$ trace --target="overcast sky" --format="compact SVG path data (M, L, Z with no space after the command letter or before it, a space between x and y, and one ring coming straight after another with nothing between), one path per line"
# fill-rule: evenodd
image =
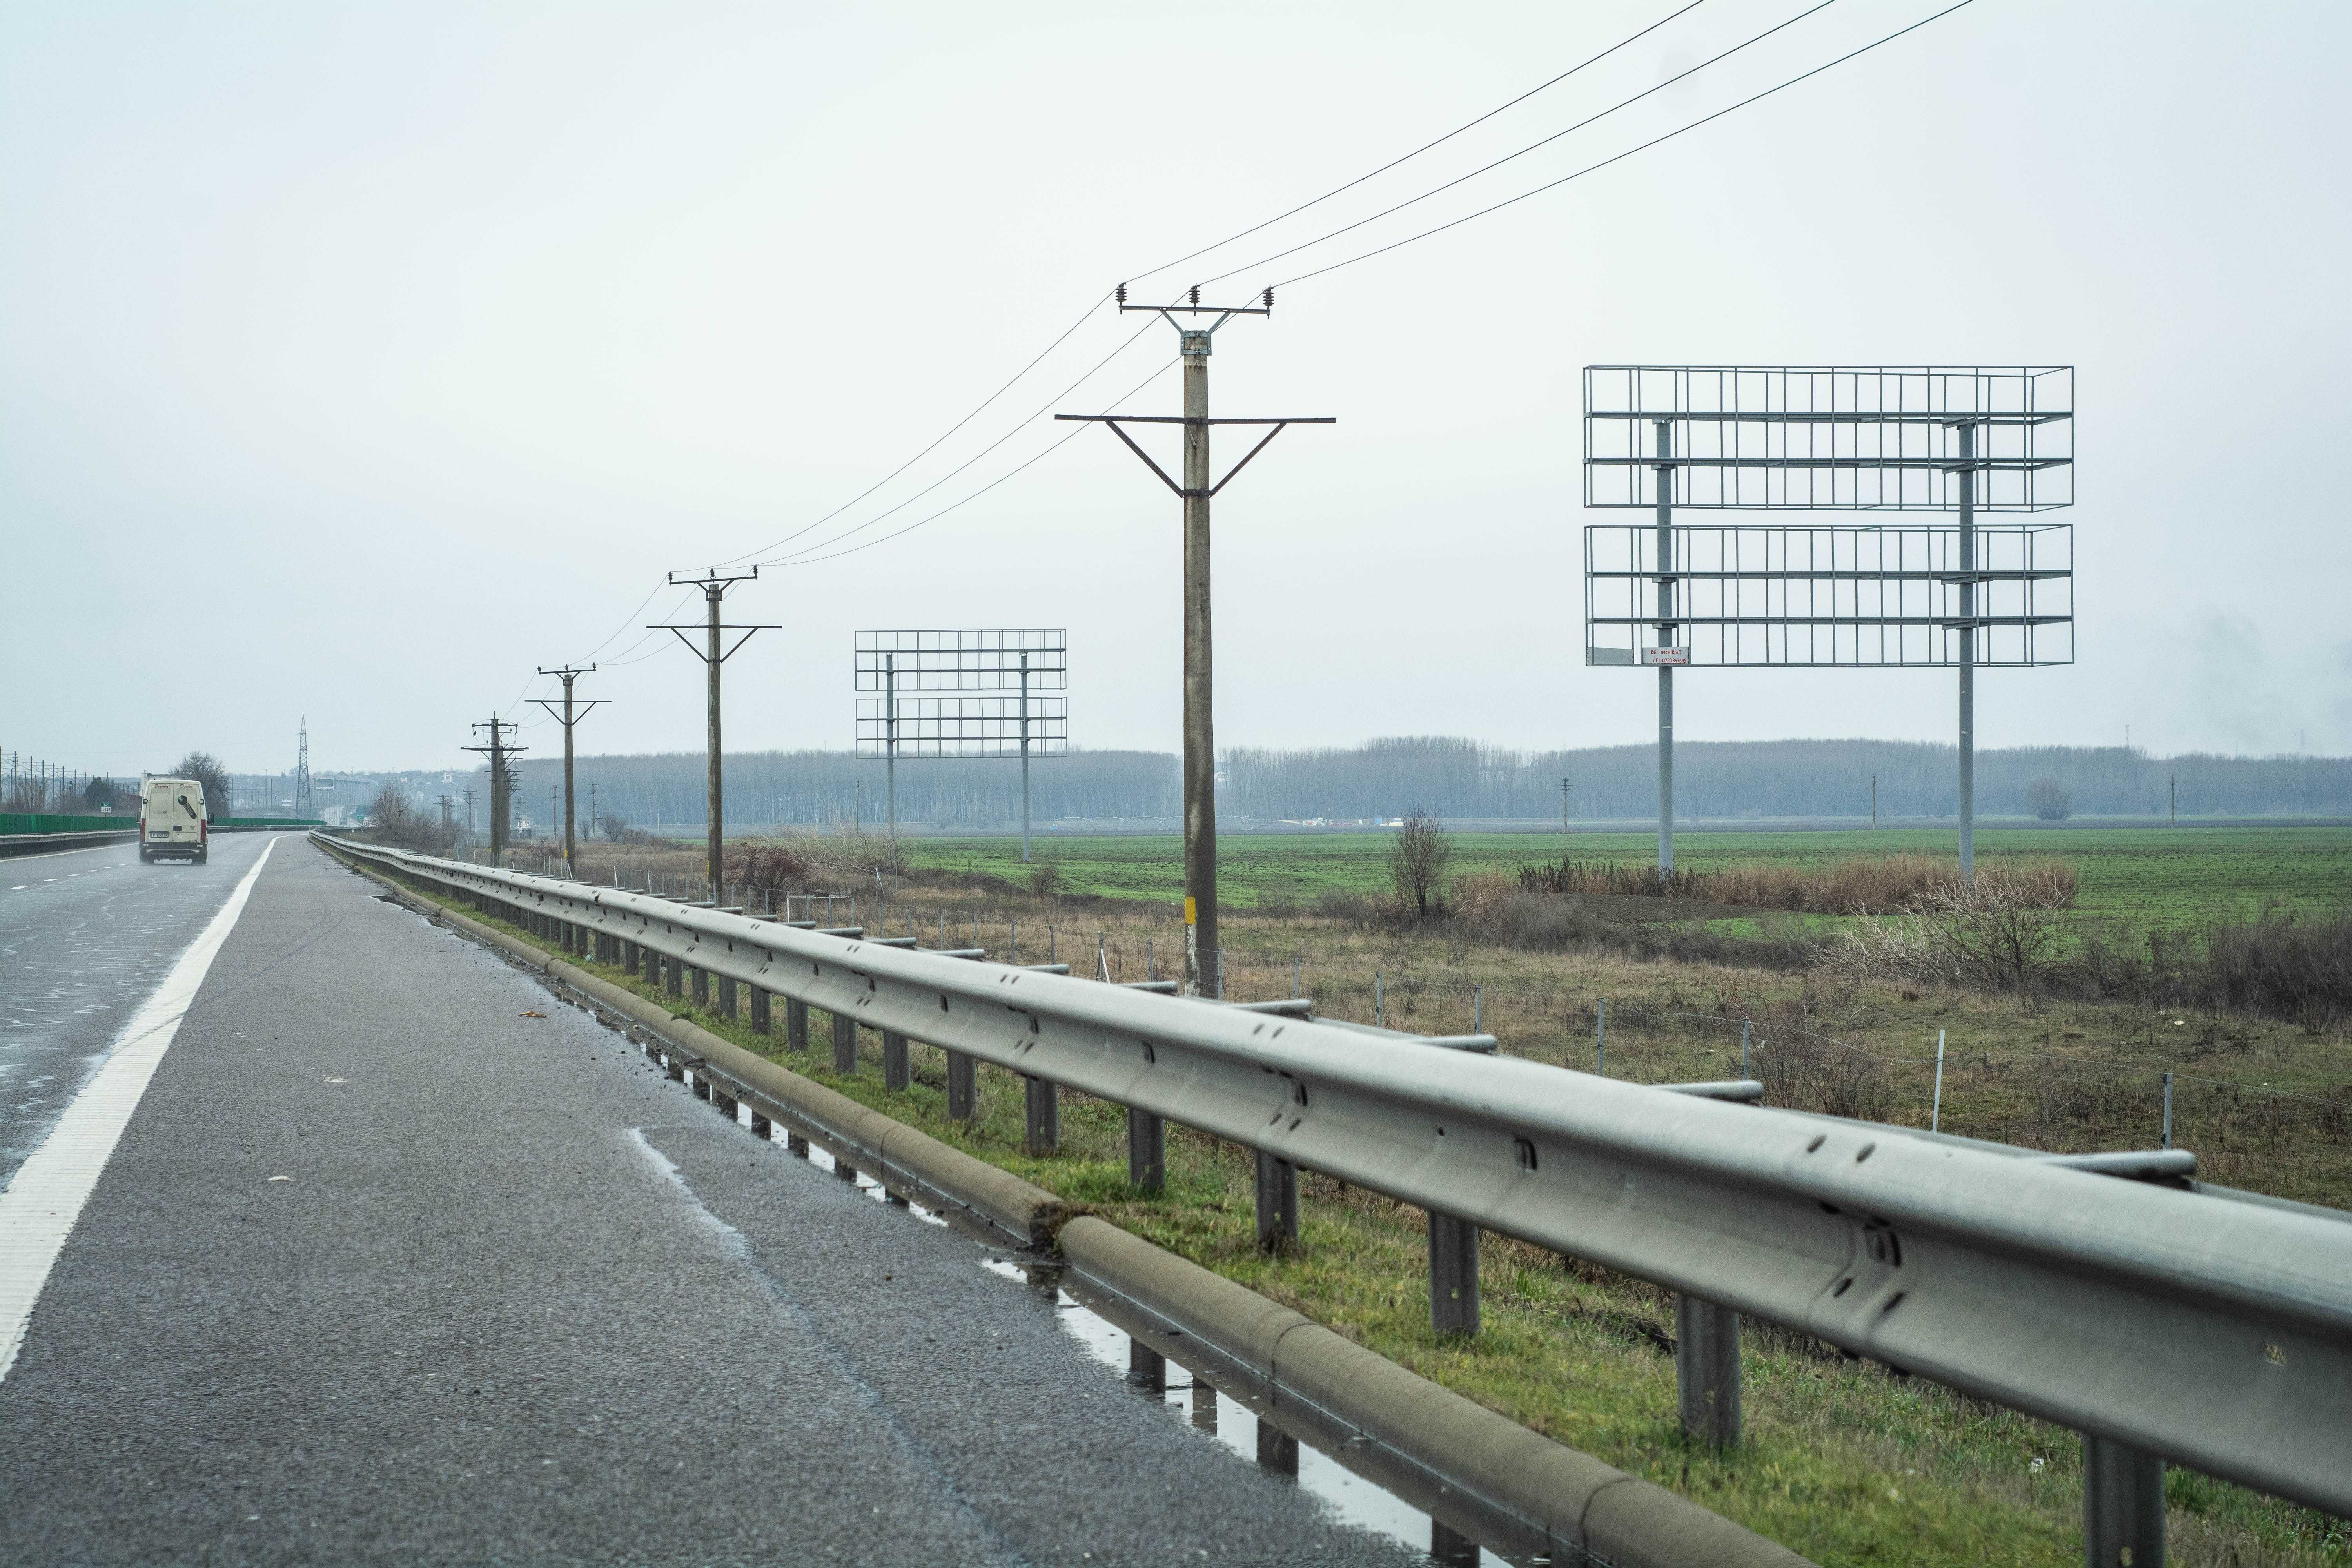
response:
M661 576L742 557L772 561L729 600L730 619L774 623L728 665L730 749L848 744L852 633L868 626L1066 626L1076 743L1173 749L1179 740L1179 505L1107 432L1029 419L1052 409L1177 410L1173 331L1102 303L1113 283L1240 297L1580 169L1935 13L1937 0L1841 0L1678 85L1416 206L1288 258L1251 265L1536 142L1802 11L1811 0L1707 0L1615 55L1391 172L1201 259L1149 271L1365 174L1669 15L1682 0L1512 5L115 5L18 0L0 10L0 746L115 773L163 767L194 745L251 770L288 767L305 711L318 768L456 764L471 721L521 708L534 665L599 661L583 750L699 748L701 666L651 623L679 608ZM1324 744L1447 732L1528 747L1644 742L1654 732L1653 677L1581 665L1581 529L1580 498L1580 368L1589 363L2069 363L2078 367L2076 546L2079 663L1981 680L1980 743L2136 743L2157 750L2352 751L2352 554L2338 484L2347 457L2352 6L1983 1L1713 124L1442 236L1280 290L1274 317L1228 325L1212 361L1217 414L1337 416L1286 433L1217 500L1218 734L1223 744ZM1950 673L1694 671L1678 687L1684 739L1951 735ZM953 426L1076 321L1077 330L997 402L866 500L854 500ZM969 505L887 537L1002 477Z

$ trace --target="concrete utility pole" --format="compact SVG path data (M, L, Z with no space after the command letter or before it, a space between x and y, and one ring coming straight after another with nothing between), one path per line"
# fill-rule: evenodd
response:
M491 740L486 744L461 748L488 756L491 773L490 835L493 863L497 861L506 844L510 805L509 771L510 758L527 749L514 745L506 740L506 732L518 727L512 722L499 719L494 714L488 721L472 725L473 731L488 731ZM471 814L471 792L469 787L469 828Z
M779 629L775 625L722 624L720 617L722 598L732 584L758 577L757 566L745 574L720 574L714 567L699 577L680 578L673 572L667 577L671 584L698 586L706 596L707 618L702 626L657 625L647 629L669 629L706 663L708 684L707 879L714 900L723 882L723 821L721 699L721 667L759 629ZM686 633L697 629L706 632L706 646L698 649ZM741 631L742 636L722 648L722 632Z
M1331 424L1329 416L1282 418L1212 418L1209 414L1208 362L1214 332L1236 315L1271 316L1272 290L1266 289L1258 306L1202 306L1197 287L1182 304L1129 305L1124 283L1115 291L1118 310L1160 312L1179 332L1183 380L1182 416L1056 415L1057 419L1104 423L1181 500L1183 521L1183 663L1185 933L1184 994L1219 994L1215 831L1211 500L1288 424ZM1128 423L1181 425L1183 429L1182 484L1172 479L1124 430ZM1259 425L1272 427L1222 479L1212 482L1209 427L1213 425ZM1217 320L1205 328L1177 321L1177 314L1214 314Z
M573 685L578 675L595 671L594 664L582 668L566 666L553 669L540 666L538 674L557 676L562 682L563 690L560 710L551 699L533 699L563 726L564 750L562 785L562 816L564 826L564 855L567 876L574 864L576 808L574 787L574 759L573 727L578 719L609 700L591 700L575 705Z
M1568 777L1563 777L1560 781L1562 798L1562 829L1564 837L1570 835L1570 793L1572 781Z

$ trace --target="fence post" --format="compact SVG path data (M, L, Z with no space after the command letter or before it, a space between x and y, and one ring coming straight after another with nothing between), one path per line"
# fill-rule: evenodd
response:
M2163 1094L2161 1147L2168 1150L2172 1145L2174 1073L2167 1070L2163 1075Z
M2121 1563L2134 1568L2161 1568L2166 1560L2165 1466L2161 1458L2122 1444L2084 1433L2084 1561L2094 1568L2115 1568Z
M910 1087L911 1076L908 1045L906 1036L885 1030L882 1037L882 1047L886 1088L892 1090L905 1090Z
M809 1048L808 1010L805 1001L786 997L786 1046L789 1050L803 1051Z
M1025 1152L1033 1157L1055 1154L1058 1150L1058 1086L1048 1080L1024 1075L1025 1104Z
M1605 997L1598 1000L1596 1004L1596 1075L1605 1077Z
M1428 1212L1430 1310L1433 1331L1441 1336L1476 1334L1480 1326L1478 1282L1479 1231L1475 1224L1433 1211Z
M948 1107L950 1119L969 1121L976 1115L976 1061L968 1054L950 1049L946 1051L948 1085Z
M1750 1049L1752 1020L1742 1019L1741 1075L1743 1079L1751 1078L1750 1062Z
M1383 993L1383 978L1381 971L1375 971L1375 1026L1384 1026Z
M1946 1030L1939 1029L1937 1042L1933 1092L1931 1102L1931 1132L1939 1131L1940 1117L1940 1101L1944 1070Z
M1738 1444L1741 1432L1740 1371L1739 1355L1740 1322L1738 1311L1687 1295L1677 1295L1675 1357L1680 1422L1685 1434L1696 1440L1720 1447Z
M1164 1119L1129 1106L1127 1116L1129 1184L1137 1188L1156 1194L1165 1189L1166 1137Z
M837 1012L831 1015L835 1071L845 1076L853 1076L857 1072L856 1026L854 1017L846 1013Z
M1261 1150L1255 1152L1255 1209L1257 1245L1263 1252L1296 1252L1298 1243L1297 1168Z

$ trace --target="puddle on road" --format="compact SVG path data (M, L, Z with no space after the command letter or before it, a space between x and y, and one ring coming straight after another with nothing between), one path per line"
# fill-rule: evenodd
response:
M1026 1267L1000 1256L982 1261L984 1270L1017 1281L1053 1301L1058 1323L1091 1357L1127 1380L1141 1397L1151 1397L1183 1417L1190 1429L1241 1458L1288 1477L1319 1500L1339 1522L1380 1533L1428 1555L1433 1563L1488 1568L1517 1564L1543 1568L1548 1557L1507 1558L1436 1523L1429 1514L1378 1483L1349 1469L1332 1456L1262 1419L1256 1396L1221 1392L1198 1372L1169 1357L1160 1359L1156 1389L1150 1359L1139 1368L1134 1338L1060 1288L1058 1267Z
M1449 1568L1551 1568L1553 1559L1545 1555L1505 1554L1454 1531L1390 1489L1353 1470L1325 1450L1261 1418L1259 1395L1220 1391L1198 1371L1151 1351L1138 1358L1134 1337L1061 1289L1059 1265L1024 1265L1001 1254L982 1260L982 1269L1020 1283L1053 1303L1058 1324L1087 1353L1185 1420L1191 1431L1228 1449L1234 1456L1292 1479L1323 1504L1337 1521L1386 1536ZM953 1228L947 1218L922 1205L897 1202L867 1173L857 1171L855 1183L864 1194L936 1226ZM829 1152L802 1140L796 1148L780 1132L772 1139L778 1148L832 1173L840 1164ZM734 1119L747 1129L752 1113L739 1102ZM641 1037L632 1038L650 1058L659 1048ZM1150 1365L1158 1359L1156 1388Z

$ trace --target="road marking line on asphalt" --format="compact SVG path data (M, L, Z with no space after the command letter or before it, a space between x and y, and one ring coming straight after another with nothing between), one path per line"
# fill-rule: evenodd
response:
M236 922L274 844L273 838L223 905L119 1037L110 1053L0 1194L0 1379L5 1379L19 1351L31 1316L52 1267L221 946Z

